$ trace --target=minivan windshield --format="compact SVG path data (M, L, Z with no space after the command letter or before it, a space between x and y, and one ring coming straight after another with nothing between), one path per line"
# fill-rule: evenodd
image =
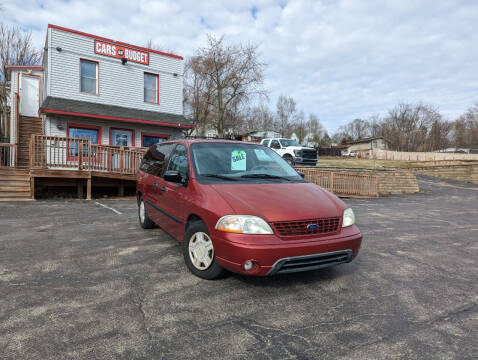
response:
M197 180L203 183L208 182L249 182L253 183L262 182L302 182L304 181L296 171L281 158L278 154L266 147L259 145L245 143L227 142L203 142L192 144L190 148L192 163Z
M283 147L296 146L300 146L300 145L296 140L288 139L279 139L280 142Z

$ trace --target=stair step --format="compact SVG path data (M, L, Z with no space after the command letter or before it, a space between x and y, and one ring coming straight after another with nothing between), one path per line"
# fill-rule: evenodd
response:
M30 192L29 191L27 192L0 192L0 199L2 200L16 198L31 198Z
M9 176L29 176L29 172L30 173L28 169L20 169L0 168L0 177Z
M2 186L0 183L0 193L7 193L26 192L30 193L30 186Z
M20 187L30 186L30 181L28 180L20 180L12 181L1 179L0 180L0 187L5 186L22 186Z
M0 198L0 201L4 202L13 201L32 201L31 197L12 197L8 198L8 197L6 198Z

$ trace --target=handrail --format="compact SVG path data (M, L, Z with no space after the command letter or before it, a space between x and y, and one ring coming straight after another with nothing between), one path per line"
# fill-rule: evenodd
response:
M146 150L139 148L130 148L107 145L94 144L89 140L55 136L39 135L34 134L31 138L30 149L31 168L66 169L84 171L91 171L117 173L128 175L135 175Z
M16 144L6 143L0 143L0 167L13 167L15 164L15 160L16 148L17 148Z

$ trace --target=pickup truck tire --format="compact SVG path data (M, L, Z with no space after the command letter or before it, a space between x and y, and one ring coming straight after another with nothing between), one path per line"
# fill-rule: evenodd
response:
M294 166L295 164L295 163L291 155L287 154L286 153L283 157L283 158L289 165Z

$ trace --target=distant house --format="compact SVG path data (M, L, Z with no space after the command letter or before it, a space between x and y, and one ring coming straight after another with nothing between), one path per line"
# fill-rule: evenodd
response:
M478 149L466 148L462 148L452 147L450 148L442 149L435 152L448 153L459 153L476 154L478 153Z
M252 131L245 134L239 135L238 138L243 141L258 142L265 138L280 138L281 134L275 131L270 130L267 130L263 131Z
M381 137L370 137L372 138L367 138L351 142L345 144L346 148L345 150L349 152L363 152L371 150L388 150L388 142L385 138Z

